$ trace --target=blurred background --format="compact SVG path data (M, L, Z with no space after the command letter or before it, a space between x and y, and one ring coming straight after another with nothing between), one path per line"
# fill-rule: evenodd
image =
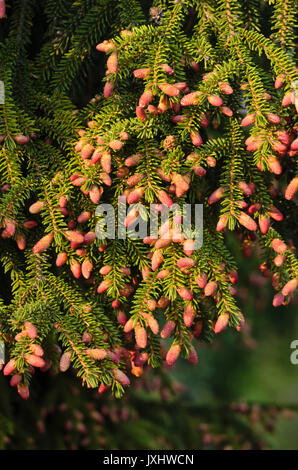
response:
M291 342L298 337L297 299L287 306L276 308L272 306L273 292L270 279L262 276L255 257L244 258L241 253L234 253L240 262L238 298L246 319L244 331L225 330L217 336L212 345L198 342L197 349L200 363L193 365L182 359L171 369L147 371L142 377L133 379L133 383L123 399L117 400L108 393L100 396L97 391L83 389L77 379L70 373L49 376L41 373L36 374L33 381L29 401L23 401L9 384L9 379L0 376L0 449L122 449L249 449L298 449L297 431L298 427L298 366L291 363Z

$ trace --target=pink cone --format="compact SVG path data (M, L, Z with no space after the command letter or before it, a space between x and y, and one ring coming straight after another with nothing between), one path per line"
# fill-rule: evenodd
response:
M229 321L229 314L227 313L222 313L218 318L213 329L215 330L213 331L217 334L224 330L227 326Z

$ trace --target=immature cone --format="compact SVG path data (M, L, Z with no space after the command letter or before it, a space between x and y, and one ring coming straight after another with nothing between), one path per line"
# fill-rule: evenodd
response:
M169 195L163 190L159 190L157 194L157 198L158 198L160 202L168 207L171 207L173 205L173 201Z
M0 19L4 18L5 16L6 8L5 4L5 0L0 0Z
M156 250L153 254L151 262L151 267L154 272L160 265L163 261L163 256L160 250Z
M196 277L195 280L195 281L199 287L203 289L206 286L207 282L207 277L205 273L202 273L202 274Z
M39 368L44 366L45 365L45 361L39 356L32 354L26 354L25 353L24 358L26 362L34 367L39 367Z
M251 115L247 115L241 122L241 126L245 127L248 126L252 125L255 121L255 114L249 114Z
M35 326L30 322L25 322L24 325L24 330L27 336L31 338L31 339L35 339L37 336L37 330Z
M117 72L118 64L118 56L116 51L112 52L107 61L107 68L109 73L114 74Z
M204 289L204 292L206 296L210 296L214 294L216 291L218 286L216 281L211 281L207 283Z
M280 175L282 172L282 168L278 160L275 156L269 156L268 159L268 163L270 171L275 174Z
M117 177L122 178L127 177L125 176L129 175L129 171L128 168L122 167L121 167L117 170L116 175ZM133 163L129 166L134 166L135 164ZM131 158L132 157L128 157L129 161ZM124 163L125 165L125 162Z
M29 138L26 136L20 134L18 135L13 136L13 140L18 144L20 145L24 145L29 143Z
M99 175L102 180L102 181L106 186L110 186L112 185L112 181L110 175L108 173L102 172L104 173L100 173L100 175ZM103 190L103 188L100 189Z
M80 176L76 176L76 177L71 179L71 181L73 185L78 187L81 186L85 183L86 179L85 177L78 175Z
M150 102L151 102L153 98L153 94L152 89L148 88L150 89L145 90L139 99L139 107L143 108L147 107Z
M108 146L112 149L116 151L121 149L123 146L123 145L122 141L117 139L115 139L111 140L108 144Z
M126 181L129 186L134 186L138 184L144 179L144 175L142 174L135 174L131 176Z
M181 298L188 301L192 301L193 299L193 293L188 289L184 287L180 287L182 288L177 288L177 292Z
M276 256L273 261L274 261L274 264L278 267L282 266L284 263L286 259L286 257L282 254L280 254Z
M165 309L170 303L170 301L168 297L162 297L158 300L157 305L157 307L160 308Z
M90 244L90 243L94 242L94 241L96 238L96 233L94 232L88 232L88 234L87 232L85 236L84 234L84 243Z
M120 325L125 326L126 322L127 324L127 319L126 315L123 311L119 310L117 314L117 320Z
M271 113L270 112L267 116L267 120L272 123L275 124L279 124L281 121L280 117L278 115Z
M90 199L94 204L98 204L100 200L101 196L103 193L103 188L98 188L98 186L97 185L93 185L91 188L90 192L89 190L89 195Z
M193 131L190 133L190 137L193 145L197 147L201 146L203 144L203 140L199 133L197 131Z
M93 153L91 157L91 160L90 160L92 164L96 164L101 158L102 156L103 148L101 147L97 147Z
M137 352L134 358L133 363L134 361L135 366L141 367L147 362L148 358L148 353L144 352Z
M289 133L285 130L278 130L276 133L276 135L279 141L284 144L287 145L290 143L290 137Z
M136 325L135 330L135 337L137 346L142 349L147 347L147 336L146 329L143 327L139 325Z
M114 84L110 81L108 80L105 84L103 92L104 98L109 98L111 96L114 89Z
M287 150L287 145L285 145L278 141L274 141L272 145L272 150L276 151L278 153L282 156L284 156Z
M189 188L189 184L187 180L187 177L177 173L173 173L172 178L172 184L176 185L175 186L175 189L176 195L178 198L182 196L185 192L187 192Z
M282 105L283 107L291 105L293 101L293 92L289 92L285 94L282 100Z
M195 260L194 260L191 258L180 258L179 260L178 258L177 264L180 269L191 268L196 264Z
M125 323L124 327L124 331L125 333L129 333L133 329L134 325L134 320L135 319L131 318Z
M16 237L16 241L17 245L20 250L24 250L26 247L26 236L22 234L17 234Z
M121 385L126 386L130 385L130 381L126 374L120 370L118 369L114 369L111 371L116 381L118 381Z
M185 90L185 92L188 92L189 90L186 82L177 82L179 83L175 83L175 86L181 91Z
M146 299L145 301L147 306L149 310L153 312L156 309L157 303L154 299Z
M298 279L296 278L291 280L286 283L282 290L282 294L285 296L287 296L294 292L297 287L298 283Z
M268 209L268 215L269 213L270 217L277 221L282 221L283 219L283 215L277 208L273 206L269 211Z
M174 123L185 122L187 120L185 116L181 115L176 115L172 117L171 120Z
M84 332L82 336L82 341L86 344L90 343L92 339L92 335L90 333L86 332Z
M183 314L183 318L185 326L189 327L192 325L196 312L190 302L185 309Z
M164 141L163 142L163 146L165 150L170 150L174 149L177 145L177 141L176 137L172 135L168 135Z
M25 330L21 331L20 333L16 334L15 339L14 337L15 341L21 341L24 337L28 336Z
M146 317L148 325L151 330L153 334L157 335L159 331L159 325L157 321L154 317L153 315L150 315Z
M275 83L275 88L278 89L282 86L286 77L283 73L282 75L278 75L276 78Z
M172 366L175 363L179 356L181 352L181 347L179 344L175 344L171 346L166 356L166 362L168 366Z
M100 395L106 392L109 388L109 386L105 386L104 384L101 384L98 389L98 392Z
M105 275L109 274L110 273L112 269L110 265L104 265L104 267L103 265L99 271L100 274Z
M272 244L271 245L274 251L281 254L285 253L287 249L287 245L281 240L277 238L276 238L272 240Z
M225 188L220 187L211 194L208 199L208 203L211 204L212 204L218 201L223 197L225 190Z
M142 154L135 154L128 157L126 158L124 162L124 165L130 168L131 167L136 166L140 161L142 157Z
M14 220L7 218L4 219L5 227L5 231L7 235L7 238L9 238L15 235L16 229L16 223ZM2 231L2 237L3 235L4 231L3 233Z
M222 313L218 318L213 329L216 334L221 332L221 331L225 329L228 324L229 320L229 314L227 313Z
M106 291L111 284L111 280L105 279L107 280L103 280L98 287L97 290L98 293L102 293Z
M266 234L268 232L270 225L270 218L266 216L262 215L260 215L258 220L261 233Z
M76 231L69 230L65 232L65 234L66 238L71 242L78 244L80 244L84 242L84 235Z
M81 275L81 266L79 262L75 260L72 260L70 266L71 271L73 275L76 279L79 279Z
M6 376L7 376L13 373L16 369L15 364L15 360L13 359L11 359L5 366L3 370L3 374Z
M180 91L175 85L168 84L166 83L162 83L164 84L159 84L158 86L161 90L164 93L169 96L175 96L179 95Z
M37 201L36 203L32 204L29 208L29 212L32 214L36 214L40 213L44 206L45 206L45 202L43 201Z
M71 363L71 359L72 353L71 351L66 351L68 352L63 353L60 359L59 368L60 371L63 372L67 371L69 368Z
M90 158L94 150L94 147L90 144L88 143L82 148L81 153L81 158L84 160Z
M133 71L133 75L137 78L143 79L147 77L151 71L149 68L143 68L141 69L137 69Z
M59 199L59 205L61 208L65 208L67 207L68 197L62 196Z
M238 275L237 271L233 271L229 273L229 279L232 284L237 284L238 280Z
M143 108L141 106L137 106L136 109L136 115L142 122L146 121L147 117L145 112Z
M85 279L89 279L92 271L93 269L93 265L89 259L87 259L83 261L82 266L82 274Z
M127 203L129 204L133 204L138 202L143 196L145 192L145 188L144 188L138 187L140 188L137 188L128 195L127 199Z
M218 107L223 105L223 101L222 98L216 95L211 95L207 97L208 102L213 106Z
M296 193L298 189L298 176L297 176L293 178L287 187L285 193L285 199L290 200L293 198Z
M216 228L217 231L219 232L225 229L227 225L228 219L228 214L223 214L219 219Z
M192 346L189 353L188 360L190 363L194 365L198 363L198 357L196 351L193 346Z
M88 356L95 360L101 360L107 357L108 354L106 350L102 349L89 349L85 350L85 352Z
M195 243L193 239L188 239L184 241L183 245L183 249L184 253L188 256L191 256L193 253L195 249Z
M105 52L106 53L115 48L114 44L110 40L106 40L96 46L96 49L99 51Z
M161 114L160 113L160 111L156 106L149 104L147 108L147 110L150 114L155 115Z
M183 96L180 102L181 105L184 106L195 105L197 101L197 99L200 95L200 93L198 92L194 92L187 94Z
M176 326L175 322L171 320L170 320L166 322L161 331L161 335L160 333L162 339L166 339L167 337L171 335L174 330Z
M294 151L297 151L298 149L298 138L294 139L296 140L293 140L290 146L290 149Z
M102 168L106 173L110 173L111 171L111 155L108 151L104 151L102 154L102 156L100 162Z
M239 323L237 327L236 328L237 331L241 331L243 328L245 324L245 319L242 313L240 312L238 312L239 318Z
M83 212L79 215L77 219L78 223L86 223L91 217L91 213L89 211L85 211Z
M38 356L42 357L44 354L44 352L42 348L39 344L30 344L29 347L30 351L36 356Z
M219 85L219 87L222 93L228 95L233 94L233 89L228 83L224 82L220 82Z
M10 386L14 387L18 385L22 380L22 375L18 374L14 375L13 375L10 380Z
M205 176L206 172L206 170L202 167L198 166L194 166L193 169L194 173L198 176L201 177Z
M226 106L222 106L221 108L220 106L220 111L225 115L229 117L232 117L233 116L233 112L232 109Z
M247 146L247 151L255 151L259 149L263 144L263 141L258 139L256 139L250 142L251 143L246 144Z
M125 227L129 227L130 226L136 221L139 216L138 210L134 209L129 212L130 213L126 216L125 221Z
M281 306L283 304L284 300L284 295L282 294L276 294L273 299L273 306L276 307Z
M165 63L166 64L161 64L160 66L162 70L166 73L170 75L174 74L174 72L173 68L169 66L169 65Z
M243 212L241 212L238 221L239 219L239 223L246 228L251 231L256 231L257 229L257 225L255 221L247 214Z
M18 392L22 399L23 398L25 400L29 399L30 392L29 391L29 387L26 385L22 384L18 384L17 387Z

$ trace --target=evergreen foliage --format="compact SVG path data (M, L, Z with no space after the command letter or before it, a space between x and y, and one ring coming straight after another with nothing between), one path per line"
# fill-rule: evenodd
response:
M246 256L258 249L263 275L271 276L275 291L274 306L288 303L297 286L298 264L295 255L297 208L294 198L298 187L295 162L298 148L296 119L298 78L294 63L294 1L182 0L165 1L105 0L72 1L0 0L0 79L4 84L5 96L0 108L0 183L1 262L3 269L0 310L0 334L5 343L8 362L3 370L24 399L35 368L65 372L71 365L88 388L99 388L100 393L110 388L118 398L130 382L128 375L140 376L147 364L157 368L165 360L170 366L181 355L196 364L196 339L209 341L228 325L240 331L244 320L237 303L237 265L225 241L230 231ZM136 240L128 230L137 220L138 212L127 216L128 237L100 240L95 233L98 203L111 203L117 216L122 206L118 197L126 196L129 206L141 201L144 218L149 215L149 204L156 203L159 211L172 204L204 204L204 240L201 248L195 251L192 239L180 237L174 218L169 227L163 227L164 238ZM170 338L166 353L159 340Z

